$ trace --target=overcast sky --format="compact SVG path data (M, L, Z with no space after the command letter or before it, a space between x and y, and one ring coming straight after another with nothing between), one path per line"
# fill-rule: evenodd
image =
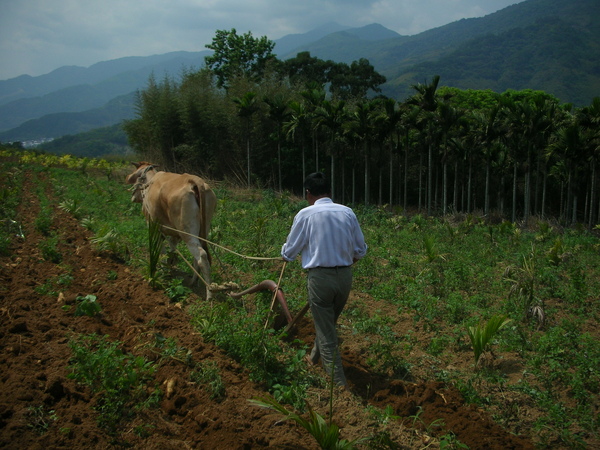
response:
M254 37L266 36L273 41L289 34L304 33L324 24L333 21L345 26L356 27L378 23L403 35L411 35L464 18L481 17L524 0L0 0L0 81L24 74L35 76L47 73L64 65L89 66L97 62L128 56L145 56L176 51L201 51L211 42L216 30L228 30L235 28L239 35L251 31Z

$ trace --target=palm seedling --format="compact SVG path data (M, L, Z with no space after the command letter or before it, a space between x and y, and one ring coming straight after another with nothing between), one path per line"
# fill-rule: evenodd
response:
M308 402L306 403L308 410L308 419L296 413L290 411L273 398L264 397L248 401L257 406L276 410L284 416L284 420L292 420L309 432L315 438L321 449L353 449L358 440L349 441L339 438L340 431L338 426L331 421L327 422L321 415L314 411Z
M504 275L505 280L511 284L509 296L509 300L514 298L514 305L517 309L522 311L524 319L532 317L536 319L539 325L543 325L545 318L543 304L535 297L536 289L535 249L533 245L530 254L524 255L520 267L510 266L506 268Z
M158 268L158 266L162 252L163 237L160 223L151 220L148 224L148 242L149 248L148 275L150 284L153 285L157 284L157 279L156 275Z
M329 420L327 421L313 409L307 401L306 404L308 411L308 419L301 416L288 410L276 400L271 397L266 397L248 400L252 403L257 406L276 410L284 416L284 420L292 420L305 429L315 438L321 449L354 449L356 444L367 440L367 438L361 438L349 441L340 438L340 432L339 428L333 421L334 371L336 369L332 360L329 384Z
M90 240L99 252L107 252L111 253L116 257L126 260L128 257L128 250L126 245L122 243L119 233L115 230L105 225Z
M427 235L423 237L423 242L425 253L425 258L427 262L432 263L439 261L445 261L446 259L445 255L440 253L438 249L437 244L434 237Z
M81 215L81 209L76 199L68 199L61 202L58 206L59 208L68 213L73 215L76 219L80 220L82 216Z
M482 354L489 349L489 345L496 334L499 330L508 324L512 320L503 315L495 315L486 322L480 322L477 326L467 327L467 331L473 348L476 366L479 362Z

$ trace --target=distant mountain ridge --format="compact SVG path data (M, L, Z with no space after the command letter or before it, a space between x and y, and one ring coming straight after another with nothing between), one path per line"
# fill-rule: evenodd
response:
M430 80L436 74L441 76L441 84L466 89L490 89L501 93L507 89L540 89L555 95L562 101L581 106L589 104L594 96L600 96L600 0L527 0L481 18L464 19L411 36L403 36L378 24L355 28L330 23L303 34L289 35L275 41L274 53L281 59L293 58L299 51L309 51L312 56L346 63L365 58L389 81L382 87L385 95L402 100L413 92L412 85ZM182 70L201 67L208 51L196 52L176 52L148 57L133 57L101 62L87 68L63 67L40 77L22 76L0 82L0 141L28 139L61 135L44 128L43 116L60 113L74 114L72 132L94 126L92 117L106 116L86 113L102 108L112 99L144 88L151 73L158 79L168 74L176 79ZM125 106L117 108L112 116L113 124L129 117L133 110L133 99L127 112ZM85 112L87 120L78 120L74 117ZM66 125L60 132L68 132Z
M135 112L133 106L135 102L135 92L115 97L99 108L95 108L80 112L62 112L47 114L35 119L31 119L8 131L0 134L0 141L33 141L46 138L53 138L86 132L94 129L113 125L127 119L134 119Z
M29 120L36 119L45 115L63 112L80 112L100 107L115 97L131 93L147 85L148 79L152 73L158 80L167 75L175 77L184 69L198 68L203 64L205 55L209 52L177 52L149 57L131 57L98 63L86 69L74 66L62 67L48 74L37 77L22 76L6 81L0 81L0 96L4 95L4 98L19 96L18 100L0 104L0 131L12 129Z
M300 34L289 34L275 41L275 46L273 51L279 58L283 58L283 56L293 52L295 49L302 48L307 45L322 38L327 35L339 31L346 30L350 28L333 22L329 22L308 32Z
M167 69L169 70L176 69L181 65L196 65L203 62L203 57L209 53L208 51L196 52L187 52L181 51L145 57L134 56L99 62L86 68L78 66L63 66L47 74L35 77L24 75L6 80L0 80L0 105L20 99L45 95L58 90L77 85L94 85L128 73L134 74L139 72L146 73L153 70Z

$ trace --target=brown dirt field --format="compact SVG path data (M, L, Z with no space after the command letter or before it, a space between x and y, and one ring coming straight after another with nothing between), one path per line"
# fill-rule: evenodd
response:
M247 371L217 347L205 342L191 325L185 308L171 302L162 292L151 289L146 281L126 265L94 251L89 240L92 235L69 214L56 208L53 227L59 234L63 264L73 268L73 282L58 295L41 295L35 290L60 273L59 265L44 261L37 246L42 237L35 229L34 220L40 208L38 200L26 184L19 217L26 239L14 243L11 258L0 258L0 447L9 449L64 448L97 448L128 447L150 449L245 449L267 447L286 449L318 449L312 436L292 422L282 422L279 414L252 406L247 399L266 395L264 388L250 381ZM348 335L343 342L343 359L352 392L334 391L334 421L340 426L342 438L353 439L387 431L393 444L376 448L440 448L437 438L411 426L443 419L446 430L451 430L461 442L474 449L532 449L535 445L526 437L517 436L518 425L508 430L495 423L490 414L465 402L456 388L426 379L409 381L391 380L370 372L359 346ZM192 353L194 361L214 361L218 366L227 392L221 401L212 400L204 389L191 381L189 366L174 359L161 363L155 377L160 386L167 379L176 379L174 394L163 398L159 408L145 410L131 422L123 423L115 437L97 426L94 407L100 395L68 378L71 350L67 342L72 335L96 333L122 342L124 351L157 359L144 345L158 333L175 340ZM75 316L60 307L74 302L76 297L94 294L101 300L102 312L100 317ZM313 408L326 417L328 411L328 390L315 389L307 394ZM382 409L391 404L398 419L385 424L378 423L367 411L368 404ZM55 413L55 419L46 418L47 429L42 435L33 425L32 407ZM309 316L300 321L297 337L310 343L313 332ZM140 437L134 432L135 426L151 425L149 437ZM353 294L352 300L368 306L369 299ZM419 421L409 418L419 413L419 406L423 411ZM110 271L116 274L112 282L107 276ZM504 360L510 373L510 360Z

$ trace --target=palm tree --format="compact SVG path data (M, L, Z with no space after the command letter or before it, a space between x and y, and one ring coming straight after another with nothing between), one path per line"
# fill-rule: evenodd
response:
M409 150L411 147L411 136L414 132L414 130L419 131L420 124L418 117L420 114L420 108L414 105L407 103L402 103L403 117L399 125L403 136L402 140L404 149L404 179L403 194L403 208L405 211L407 207L408 185L408 164ZM419 164L419 184L418 188L419 196L419 208L421 205L421 164Z
M496 152L500 150L498 139L500 135L500 124L498 118L498 113L501 105L497 104L490 109L477 111L471 115L475 124L474 135L476 138L476 145L481 148L482 153L485 159L485 183L484 206L484 214L489 214L490 206L490 195L491 171L492 161Z
M251 144L251 120L252 116L258 109L258 105L256 101L256 93L252 92L246 92L242 98L237 97L233 99L234 103L238 106L238 116L244 119L245 123L246 133L247 161L247 182L249 188L251 184L251 160L250 156Z
M345 101L341 100L335 101L324 100L321 105L315 111L316 120L320 126L324 126L327 131L328 129L329 137L330 167L331 174L330 177L331 181L332 197L335 198L336 175L335 170L335 162L336 158L339 154L337 147L338 142L342 140L343 126L347 119L348 113Z
M305 149L308 138L311 134L311 124L310 115L307 110L304 102L292 101L289 104L290 113L288 121L283 123L283 129L286 134L287 138L293 141L299 141L301 149L302 169L302 177L301 184L307 177ZM305 192L303 189L303 195L305 198Z
M374 112L376 104L375 101L363 100L357 104L356 108L350 117L349 127L358 141L362 143L364 162L364 199L365 205L369 205L370 193L370 152L373 134L374 134L374 121L375 117Z
M564 215L566 219L571 212L571 223L576 222L578 195L575 185L578 178L578 171L581 169L580 162L582 158L585 146L583 141L582 130L578 123L574 119L569 123L558 130L555 136L556 140L548 147L550 151L556 152L560 155L558 163L554 171L556 172L556 168L563 168L563 180L566 180L567 188L567 194L566 205L564 208Z
M315 152L315 170L316 172L320 171L319 162L319 122L315 112L317 108L321 106L324 100L326 95L325 91L320 83L309 83L308 89L300 93L305 102L306 110L306 118L310 121L312 130L312 138L313 148Z
M531 204L532 193L531 184L532 167L538 162L542 152L546 147L549 139L552 122L550 119L554 114L555 103L543 95L538 95L534 97L528 97L518 101L511 99L503 99L502 103L507 113L508 137L512 139L514 147L515 165L520 155L524 170L524 206L523 219L526 224L532 211Z
M447 174L448 168L448 162L450 158L450 153L453 146L451 144L451 134L453 130L457 131L458 125L463 120L464 112L459 109L452 106L446 101L438 103L438 121L442 137L442 212L445 216L447 212L447 204L448 178ZM455 178L457 177L457 173L455 173Z
M427 214L431 216L432 206L433 167L433 147L435 116L434 112L438 109L438 101L436 93L440 79L440 75L435 75L430 84L421 84L413 85L412 88L416 90L416 94L411 97L408 101L409 104L413 104L421 108L422 112L422 121L427 122L428 148L428 167L427 210Z
M597 167L600 156L600 97L595 97L590 106L581 108L576 114L577 121L583 129L583 137L587 147L591 170L589 195L590 199L589 203L588 228L591 229L594 222L594 211L596 200L596 179Z
M499 99L506 133L502 136L511 152L510 156L513 163L513 177L512 200L512 222L516 222L517 187L518 180L517 179L518 169L522 155L521 149L522 143L522 137L518 130L521 124L520 108L516 101L511 97L506 96Z
M394 151L397 147L400 140L400 134L401 130L399 126L403 118L406 111L400 105L397 101L391 98L387 98L382 101L382 107L380 113L375 119L376 125L383 142L387 142L389 151L389 205L392 206L393 202L393 157Z
M289 102L287 96L281 93L277 93L272 97L265 97L264 100L269 107L269 117L275 124L275 137L277 144L278 177L278 186L280 193L282 189L281 152L281 137L283 124L289 114L288 104Z

